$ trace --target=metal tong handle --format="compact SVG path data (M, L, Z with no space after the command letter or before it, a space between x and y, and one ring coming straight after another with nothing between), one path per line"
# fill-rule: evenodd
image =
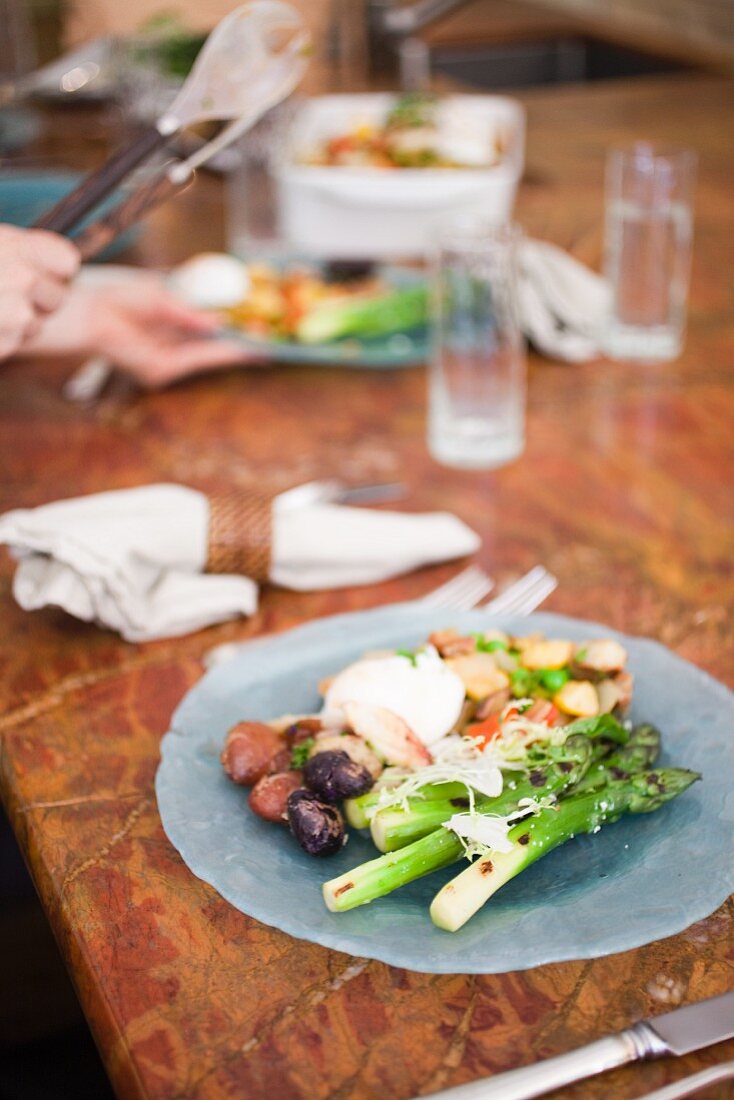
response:
M194 180L195 170L245 132L269 106L269 101L265 101L261 109L234 120L185 160L169 162L153 179L143 182L113 208L84 229L75 240L84 261L89 260L110 244L113 240L155 207L185 189Z
M194 178L194 172L188 170L178 175L169 170L164 170L161 174L135 188L130 195L119 203L109 212L85 228L74 240L84 261L90 260L108 246L111 242L139 220L151 209L187 188Z
M33 227L51 230L68 236L83 218L118 186L134 168L148 158L158 149L165 144L178 128L171 116L164 116L157 124L147 128L130 144L125 146L112 155L100 168L87 175L76 187L36 221Z

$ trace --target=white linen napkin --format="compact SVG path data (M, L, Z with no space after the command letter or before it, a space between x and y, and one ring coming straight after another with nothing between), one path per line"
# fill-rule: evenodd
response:
M605 279L556 246L546 242L527 240L520 245L518 287L521 327L538 351L552 358L575 362L589 361L599 355L599 335L608 306L608 286Z
M13 588L16 601L26 610L56 605L78 618L112 628L132 643L180 635L235 616L252 614L257 608L258 586L248 577L204 573L208 548L209 503L204 493L176 484L161 484L96 494L0 515L0 543L7 543L18 562ZM477 550L481 542L474 532L450 513L407 514L351 508L330 504L279 508L276 498L273 509L273 539L270 576L275 583L300 591L374 583L423 565L469 555Z

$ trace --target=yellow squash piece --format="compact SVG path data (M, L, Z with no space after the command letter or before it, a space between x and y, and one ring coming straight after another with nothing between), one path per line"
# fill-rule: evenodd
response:
M456 673L463 682L467 696L471 699L477 701L481 700L508 686L510 682L509 676L497 667L491 653L478 652L447 659L445 663Z
M537 641L523 650L520 659L521 664L528 670L551 669L559 669L564 667L570 662L575 648L573 642L560 640Z
M593 717L599 713L599 698L592 682L568 680L563 686L553 697L553 701L560 710L573 717Z

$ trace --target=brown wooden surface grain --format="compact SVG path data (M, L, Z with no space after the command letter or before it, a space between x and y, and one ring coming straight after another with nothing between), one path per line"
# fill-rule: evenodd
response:
M386 374L293 367L236 371L184 383L164 393L143 395L120 383L94 407L72 406L60 397L65 370L50 362L14 363L0 370L0 511L82 493L164 479L223 489L256 481L276 486L322 474L406 480L413 509L449 508L482 532L481 564L503 582L541 561L560 577L548 608L655 638L734 686L732 519L734 327L733 81L691 78L529 94L529 156L517 214L530 233L560 243L591 264L599 260L604 150L612 143L641 135L698 148L701 156L689 341L679 362L652 368L598 362L577 368L531 359L527 449L520 462L494 473L463 473L441 468L428 458L424 443L424 373L418 369ZM178 640L135 646L53 611L24 614L11 599L12 562L3 551L0 566L0 777L2 795L115 1087L122 1098L406 1098L563 1052L648 1015L732 989L732 902L682 934L621 955L497 976L425 976L357 959L294 940L240 914L190 874L162 832L152 789L160 739L177 701L201 675L200 654L217 642L284 628L320 615L420 595L456 571L446 565L367 589L302 595L266 590L257 616ZM222 245L218 182L202 178L198 187L155 215L137 253L146 262L173 263L198 248ZM629 1068L567 1090L564 1097L626 1099L734 1054L732 1043L687 1058ZM731 1095L725 1085L707 1095Z

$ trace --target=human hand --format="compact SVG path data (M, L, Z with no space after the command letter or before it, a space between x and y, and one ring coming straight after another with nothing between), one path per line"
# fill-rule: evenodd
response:
M248 357L239 346L211 338L221 325L216 317L191 307L169 292L158 278L149 278L95 291L92 335L93 351L107 357L118 368L128 374L146 388L159 388L187 375L242 363Z
M77 272L80 261L78 250L71 242L56 234L41 230L23 229L8 225L0 225L0 361L18 351L37 331L43 318L60 307L66 295L68 283Z
M168 291L160 277L142 272L133 278L100 287L78 285L62 310L47 322L28 350L38 354L70 354L103 355L116 367L131 376L146 388L160 388L186 375L243 363L248 357L239 346L211 338L221 323L216 317L192 308Z

